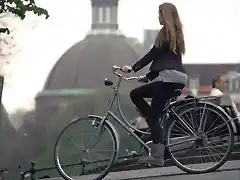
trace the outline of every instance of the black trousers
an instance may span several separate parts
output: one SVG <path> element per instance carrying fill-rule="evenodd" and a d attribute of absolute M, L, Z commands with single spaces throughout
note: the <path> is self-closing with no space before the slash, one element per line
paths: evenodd
<path fill-rule="evenodd" d="M 146 121 L 150 129 L 151 134 L 151 138 L 154 144 L 155 143 L 163 143 L 162 130 L 160 127 L 159 119 L 162 111 L 165 107 L 166 103 L 173 95 L 174 90 L 179 89 L 183 89 L 185 85 L 178 83 L 169 83 L 158 81 L 156 81 L 139 87 L 134 89 L 130 92 L 130 95 L 131 99 L 136 106 L 145 117 L 146 117 Z M 152 98 L 151 104 L 149 107 L 149 104 L 143 99 L 145 98 Z"/>

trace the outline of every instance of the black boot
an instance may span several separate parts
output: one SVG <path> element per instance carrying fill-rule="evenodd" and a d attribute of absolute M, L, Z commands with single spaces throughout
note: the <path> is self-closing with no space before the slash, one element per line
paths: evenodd
<path fill-rule="evenodd" d="M 163 144 L 157 143 L 159 144 L 152 144 L 151 152 L 151 156 L 147 156 L 143 157 L 140 158 L 137 163 L 140 164 L 149 164 L 158 166 L 163 167 L 164 165 L 164 157 L 165 145 Z"/>

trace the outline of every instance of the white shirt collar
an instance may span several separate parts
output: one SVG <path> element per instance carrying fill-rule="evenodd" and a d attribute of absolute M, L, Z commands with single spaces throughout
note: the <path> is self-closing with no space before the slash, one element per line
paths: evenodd
<path fill-rule="evenodd" d="M 211 93 L 210 91 L 210 96 L 219 96 L 223 95 L 223 92 L 220 90 L 216 88 L 212 88 Z"/>

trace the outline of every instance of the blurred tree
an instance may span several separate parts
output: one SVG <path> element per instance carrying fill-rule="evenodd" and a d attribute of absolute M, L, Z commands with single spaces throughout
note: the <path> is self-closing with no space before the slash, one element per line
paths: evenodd
<path fill-rule="evenodd" d="M 9 13 L 10 13 L 14 14 L 22 19 L 23 19 L 26 17 L 26 13 L 28 12 L 32 12 L 37 15 L 39 16 L 44 15 L 47 19 L 49 16 L 48 11 L 36 5 L 35 0 L 1 0 L 0 3 L 0 18 Z M 5 33 L 10 34 L 10 32 L 8 28 L 6 27 L 0 27 L 0 33 Z"/>
<path fill-rule="evenodd" d="M 10 16 L 15 16 L 21 19 L 21 20 L 25 19 L 26 16 L 28 12 L 32 12 L 34 14 L 38 16 L 44 15 L 46 19 L 49 17 L 48 11 L 47 10 L 37 6 L 35 2 L 35 0 L 0 0 L 0 60 L 1 58 L 0 65 L 0 73 L 6 77 L 8 79 L 9 77 L 6 72 L 6 66 L 11 63 L 8 57 L 20 50 L 20 49 L 16 43 L 14 35 L 17 31 L 16 31 L 18 27 L 10 27 L 10 24 L 8 19 L 6 20 L 4 19 Z"/>

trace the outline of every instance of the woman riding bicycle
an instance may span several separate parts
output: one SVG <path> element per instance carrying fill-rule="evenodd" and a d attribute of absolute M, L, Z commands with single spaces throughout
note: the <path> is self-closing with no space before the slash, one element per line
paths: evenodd
<path fill-rule="evenodd" d="M 122 67 L 122 71 L 128 73 L 132 71 L 137 72 L 151 62 L 150 72 L 144 76 L 140 76 L 138 80 L 143 82 L 144 80 L 151 81 L 157 77 L 158 80 L 139 87 L 131 91 L 130 96 L 133 102 L 145 117 L 150 130 L 153 143 L 151 150 L 151 156 L 143 157 L 139 159 L 138 163 L 149 164 L 160 166 L 164 166 L 164 152 L 165 148 L 163 141 L 162 129 L 160 128 L 159 119 L 161 112 L 165 106 L 167 101 L 172 97 L 175 90 L 178 89 L 183 89 L 187 83 L 188 78 L 185 72 L 182 62 L 182 56 L 185 52 L 185 45 L 181 22 L 178 13 L 177 8 L 171 3 L 164 3 L 159 6 L 159 23 L 164 26 L 159 32 L 156 38 L 155 43 L 149 52 L 132 66 L 126 66 Z M 150 106 L 143 98 L 153 98 Z"/>

